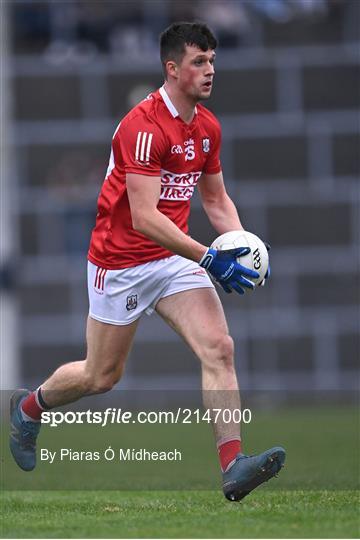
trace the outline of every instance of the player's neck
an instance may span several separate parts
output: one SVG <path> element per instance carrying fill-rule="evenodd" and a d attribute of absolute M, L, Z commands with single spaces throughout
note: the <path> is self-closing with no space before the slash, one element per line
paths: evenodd
<path fill-rule="evenodd" d="M 181 92 L 175 87 L 170 85 L 166 80 L 164 86 L 166 92 L 174 106 L 178 112 L 180 117 L 185 123 L 190 124 L 194 117 L 195 113 L 196 102 L 190 99 Z"/>

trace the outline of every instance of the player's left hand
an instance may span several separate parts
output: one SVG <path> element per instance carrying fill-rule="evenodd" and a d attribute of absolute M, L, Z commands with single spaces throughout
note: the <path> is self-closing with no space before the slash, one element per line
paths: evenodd
<path fill-rule="evenodd" d="M 252 270 L 238 263 L 238 258 L 248 254 L 251 248 L 247 247 L 241 247 L 225 250 L 217 250 L 210 247 L 200 260 L 199 264 L 211 274 L 215 281 L 219 283 L 226 293 L 231 293 L 233 290 L 242 295 L 245 287 L 253 290 L 256 287 L 251 278 L 259 278 L 258 272 Z"/>
<path fill-rule="evenodd" d="M 262 279 L 261 283 L 258 285 L 264 287 L 266 283 L 266 280 L 270 277 L 271 273 L 270 262 L 269 260 L 268 268 L 263 280 Z M 265 242 L 264 243 L 268 252 L 270 251 L 271 247 L 269 243 Z"/>

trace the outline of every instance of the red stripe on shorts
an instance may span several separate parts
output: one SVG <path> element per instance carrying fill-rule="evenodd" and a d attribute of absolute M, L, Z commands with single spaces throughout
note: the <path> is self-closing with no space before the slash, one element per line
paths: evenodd
<path fill-rule="evenodd" d="M 95 288 L 99 290 L 104 290 L 104 286 L 105 276 L 107 272 L 107 269 L 102 269 L 104 268 L 97 267 L 94 285 Z"/>
<path fill-rule="evenodd" d="M 104 286 L 105 276 L 107 272 L 107 270 L 105 269 L 103 269 L 101 274 L 101 278 L 100 287 L 98 287 L 102 290 L 104 290 Z"/>
<path fill-rule="evenodd" d="M 95 279 L 94 286 L 96 288 L 98 288 L 98 280 L 99 272 L 100 268 L 98 267 L 97 266 Z"/>

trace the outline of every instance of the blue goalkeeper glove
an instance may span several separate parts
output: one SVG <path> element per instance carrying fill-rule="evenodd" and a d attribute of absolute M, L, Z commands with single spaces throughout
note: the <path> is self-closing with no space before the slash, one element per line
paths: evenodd
<path fill-rule="evenodd" d="M 248 254 L 250 251 L 250 247 L 240 247 L 235 249 L 225 250 L 217 250 L 209 248 L 200 261 L 199 264 L 209 272 L 222 287 L 226 293 L 231 293 L 233 289 L 240 294 L 244 294 L 243 286 L 253 290 L 255 286 L 253 282 L 245 278 L 256 278 L 260 277 L 258 273 L 241 265 L 237 262 L 237 258 Z"/>

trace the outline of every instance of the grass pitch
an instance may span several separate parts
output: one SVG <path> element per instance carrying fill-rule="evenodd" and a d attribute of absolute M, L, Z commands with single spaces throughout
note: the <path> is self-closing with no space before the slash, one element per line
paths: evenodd
<path fill-rule="evenodd" d="M 1 537 L 6 538 L 358 538 L 360 534 L 358 481 L 359 477 L 359 412 L 353 407 L 309 407 L 300 409 L 289 408 L 258 413 L 255 421 L 244 429 L 245 451 L 261 451 L 275 443 L 283 444 L 287 451 L 286 466 L 277 479 L 259 488 L 239 503 L 227 502 L 221 492 L 219 468 L 209 426 L 170 427 L 142 426 L 140 430 L 125 430 L 123 425 L 107 432 L 92 427 L 46 430 L 42 432 L 39 446 L 71 445 L 74 449 L 123 444 L 122 439 L 130 446 L 163 447 L 167 441 L 171 448 L 183 444 L 183 463 L 151 466 L 103 462 L 84 464 L 59 463 L 55 466 L 41 461 L 33 473 L 24 473 L 18 469 L 8 453 L 6 426 L 2 430 Z"/>
<path fill-rule="evenodd" d="M 359 522 L 357 510 L 358 498 L 356 491 L 272 491 L 260 489 L 239 503 L 228 503 L 219 492 L 207 491 L 157 492 L 8 492 L 2 495 L 2 538 L 8 538 L 217 538 L 355 538 L 359 536 Z"/>

